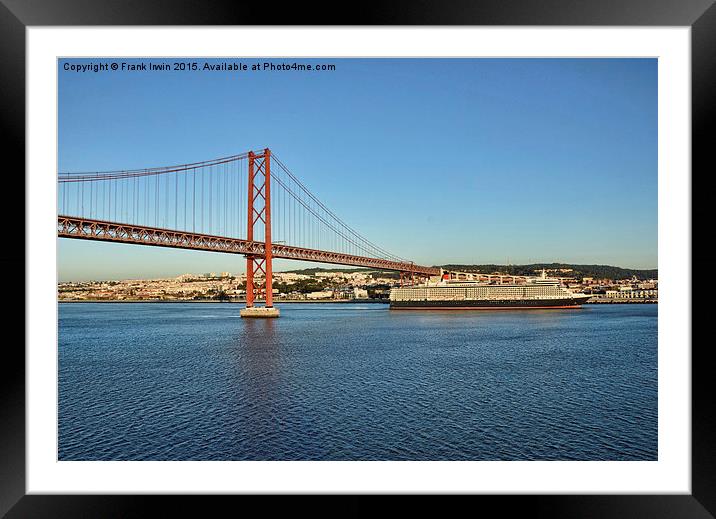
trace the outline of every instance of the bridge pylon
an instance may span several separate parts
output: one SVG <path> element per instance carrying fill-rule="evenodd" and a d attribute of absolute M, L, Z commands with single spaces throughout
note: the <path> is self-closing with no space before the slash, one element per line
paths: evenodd
<path fill-rule="evenodd" d="M 265 245 L 263 254 L 247 254 L 246 291 L 246 307 L 240 311 L 241 317 L 275 318 L 280 315 L 279 310 L 273 307 L 272 270 L 271 213 L 271 153 L 269 148 L 265 148 L 261 153 L 248 152 L 248 200 L 247 241 L 254 241 L 254 229 L 263 224 Z M 263 296 L 265 303 L 263 307 L 255 306 L 255 301 Z M 257 286 L 256 281 L 257 274 L 263 276 L 263 282 Z"/>

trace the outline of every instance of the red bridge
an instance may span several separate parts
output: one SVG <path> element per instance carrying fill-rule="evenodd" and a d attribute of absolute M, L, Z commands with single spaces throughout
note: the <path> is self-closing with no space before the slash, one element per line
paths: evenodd
<path fill-rule="evenodd" d="M 241 254 L 247 259 L 246 310 L 242 315 L 257 316 L 275 316 L 279 313 L 273 310 L 272 289 L 272 259 L 277 258 L 356 266 L 397 271 L 410 278 L 440 275 L 440 268 L 419 265 L 391 254 L 368 240 L 341 220 L 312 194 L 306 187 L 270 150 L 266 149 L 202 162 L 165 167 L 101 172 L 60 173 L 58 177 L 58 233 L 60 237 Z M 265 308 L 254 308 L 258 299 L 265 299 Z"/>

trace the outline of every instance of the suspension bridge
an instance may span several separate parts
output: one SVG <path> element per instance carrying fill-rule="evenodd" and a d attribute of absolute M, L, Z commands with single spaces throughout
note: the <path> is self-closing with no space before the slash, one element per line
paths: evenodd
<path fill-rule="evenodd" d="M 324 205 L 269 148 L 211 160 L 173 166 L 97 172 L 58 173 L 58 237 L 241 254 L 246 258 L 246 307 L 240 314 L 246 317 L 277 317 L 280 312 L 273 306 L 272 263 L 275 258 L 373 268 L 401 272 L 401 278 L 418 279 L 442 274 L 440 268 L 420 265 L 390 253 L 363 236 Z"/>

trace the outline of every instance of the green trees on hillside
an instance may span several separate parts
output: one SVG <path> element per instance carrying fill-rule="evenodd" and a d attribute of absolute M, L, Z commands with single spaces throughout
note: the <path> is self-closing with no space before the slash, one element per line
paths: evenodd
<path fill-rule="evenodd" d="M 471 265 L 442 265 L 445 270 L 467 271 L 478 271 L 484 273 L 493 273 L 497 272 L 512 275 L 535 275 L 535 271 L 543 269 L 572 269 L 572 271 L 559 274 L 560 276 L 577 278 L 590 277 L 601 279 L 629 279 L 635 276 L 639 279 L 658 279 L 658 269 L 628 269 L 606 265 L 582 265 L 559 263 L 538 263 L 526 265 L 501 265 L 493 264 Z"/>

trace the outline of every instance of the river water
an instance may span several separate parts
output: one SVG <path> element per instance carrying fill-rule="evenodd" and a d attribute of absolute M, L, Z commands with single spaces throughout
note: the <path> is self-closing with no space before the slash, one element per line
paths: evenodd
<path fill-rule="evenodd" d="M 578 310 L 480 311 L 392 311 L 382 304 L 282 304 L 279 320 L 248 320 L 239 318 L 239 303 L 60 303 L 59 314 L 59 460 L 657 460 L 657 305 L 587 305 Z"/>

